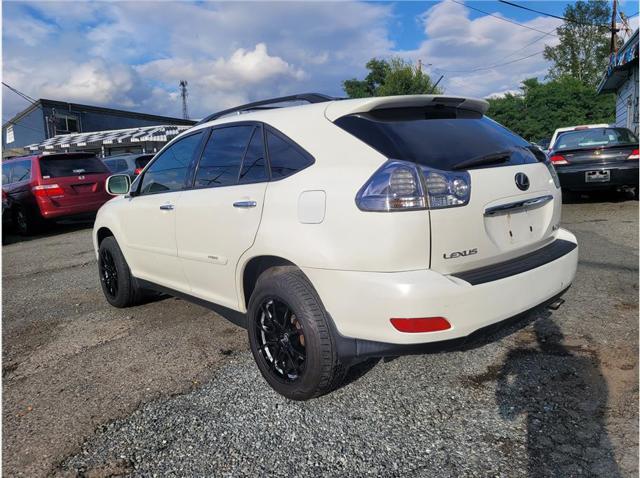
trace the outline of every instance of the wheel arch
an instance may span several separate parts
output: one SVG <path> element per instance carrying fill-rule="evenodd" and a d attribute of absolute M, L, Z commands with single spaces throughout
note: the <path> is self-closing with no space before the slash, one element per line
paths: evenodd
<path fill-rule="evenodd" d="M 97 246 L 99 247 L 101 243 L 105 238 L 115 236 L 113 232 L 108 227 L 104 226 L 102 226 L 97 230 L 96 235 Z"/>
<path fill-rule="evenodd" d="M 241 281 L 242 287 L 241 291 L 243 295 L 241 299 L 242 304 L 247 308 L 249 300 L 254 289 L 259 276 L 268 269 L 280 266 L 291 266 L 298 267 L 297 265 L 289 260 L 279 256 L 271 255 L 262 255 L 253 257 L 246 262 L 242 270 L 242 279 Z"/>

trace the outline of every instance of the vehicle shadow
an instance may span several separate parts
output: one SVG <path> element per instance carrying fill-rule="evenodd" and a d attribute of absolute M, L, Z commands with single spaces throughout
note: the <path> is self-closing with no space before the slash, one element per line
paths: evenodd
<path fill-rule="evenodd" d="M 40 233 L 28 236 L 20 236 L 11 225 L 3 225 L 2 236 L 2 245 L 8 245 L 23 242 L 27 242 L 77 231 L 85 229 L 92 228 L 96 217 L 88 217 L 86 218 L 60 221 L 46 224 Z"/>
<path fill-rule="evenodd" d="M 621 476 L 605 425 L 605 414 L 608 397 L 608 388 L 600 370 L 597 352 L 582 345 L 566 345 L 560 328 L 549 316 L 538 320 L 534 324 L 535 342 L 532 346 L 527 344 L 510 351 L 499 370 L 494 370 L 496 377 L 483 377 L 488 380 L 496 379 L 496 399 L 501 417 L 512 421 L 522 414 L 526 417 L 527 431 L 528 477 L 571 476 L 583 475 L 617 477 Z"/>

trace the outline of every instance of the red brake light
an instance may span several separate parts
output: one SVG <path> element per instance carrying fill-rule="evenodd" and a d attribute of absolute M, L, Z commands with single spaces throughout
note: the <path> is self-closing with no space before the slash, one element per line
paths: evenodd
<path fill-rule="evenodd" d="M 408 333 L 413 333 L 432 332 L 446 330 L 451 328 L 451 324 L 443 317 L 428 317 L 424 318 L 394 318 L 390 319 L 391 323 L 398 331 Z"/>
<path fill-rule="evenodd" d="M 640 154 L 639 149 L 634 149 L 627 159 L 633 160 L 637 160 L 640 159 Z"/>
<path fill-rule="evenodd" d="M 561 155 L 552 155 L 550 159 L 553 164 L 556 165 L 565 165 L 570 163 Z"/>
<path fill-rule="evenodd" d="M 32 189 L 36 197 L 45 197 L 64 196 L 64 189 L 57 184 L 50 184 L 48 185 L 44 185 L 34 186 Z"/>
<path fill-rule="evenodd" d="M 135 175 L 139 175 L 141 173 L 142 169 L 143 168 L 135 168 L 134 173 Z"/>

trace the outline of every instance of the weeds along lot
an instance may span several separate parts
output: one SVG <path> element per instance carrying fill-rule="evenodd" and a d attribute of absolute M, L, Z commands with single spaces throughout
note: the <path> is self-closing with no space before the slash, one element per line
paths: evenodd
<path fill-rule="evenodd" d="M 638 471 L 638 203 L 611 195 L 577 200 L 563 206 L 563 224 L 580 239 L 579 272 L 559 311 L 533 310 L 502 330 L 458 350 L 406 357 L 363 367 L 350 383 L 330 395 L 304 403 L 291 402 L 275 394 L 261 378 L 248 350 L 245 332 L 206 309 L 170 297 L 123 311 L 107 306 L 98 282 L 89 224 L 58 226 L 45 235 L 26 240 L 9 236 L 3 251 L 3 476 L 108 476 L 122 474 L 172 476 L 537 476 L 560 475 L 636 476 Z"/>

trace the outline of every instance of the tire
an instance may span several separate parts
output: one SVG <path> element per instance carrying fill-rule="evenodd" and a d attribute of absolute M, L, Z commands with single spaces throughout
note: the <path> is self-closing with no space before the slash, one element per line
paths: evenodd
<path fill-rule="evenodd" d="M 315 290 L 304 274 L 296 267 L 277 267 L 267 271 L 260 276 L 249 301 L 248 314 L 248 334 L 251 351 L 263 377 L 276 392 L 292 400 L 306 400 L 326 394 L 339 386 L 346 372 L 346 368 L 340 362 L 326 312 Z"/>
<path fill-rule="evenodd" d="M 44 224 L 43 219 L 39 217 L 33 212 L 21 206 L 16 206 L 13 212 L 13 223 L 16 230 L 20 235 L 25 236 L 33 235 L 42 230 Z"/>
<path fill-rule="evenodd" d="M 135 305 L 140 302 L 142 295 L 142 290 L 137 286 L 124 257 L 115 238 L 112 236 L 104 239 L 100 244 L 98 258 L 98 267 L 101 286 L 106 299 L 113 307 L 123 308 Z"/>

